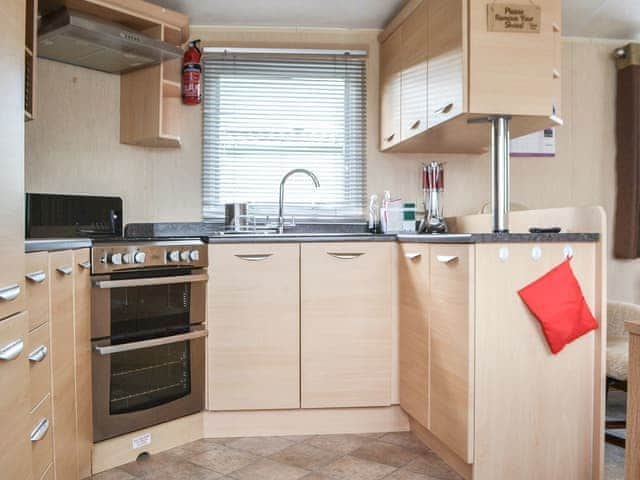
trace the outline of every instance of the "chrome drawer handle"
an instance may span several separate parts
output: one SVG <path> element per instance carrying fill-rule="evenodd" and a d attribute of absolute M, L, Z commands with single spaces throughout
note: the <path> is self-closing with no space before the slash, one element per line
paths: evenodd
<path fill-rule="evenodd" d="M 446 114 L 450 113 L 454 106 L 454 103 L 450 103 L 434 111 L 435 114 Z"/>
<path fill-rule="evenodd" d="M 262 261 L 267 259 L 273 256 L 273 254 L 252 255 L 248 255 L 236 254 L 235 256 L 241 260 L 257 262 L 255 261 Z"/>
<path fill-rule="evenodd" d="M 327 254 L 335 258 L 343 260 L 350 260 L 358 258 L 364 255 L 364 253 L 345 253 L 327 252 Z"/>
<path fill-rule="evenodd" d="M 41 346 L 37 348 L 29 354 L 28 358 L 31 362 L 38 363 L 44 360 L 48 353 L 48 349 L 45 345 L 41 345 Z"/>
<path fill-rule="evenodd" d="M 24 346 L 24 341 L 21 339 L 14 341 L 4 347 L 0 349 L 0 360 L 6 361 L 10 361 L 16 359 L 20 355 L 23 350 Z"/>
<path fill-rule="evenodd" d="M 73 272 L 73 268 L 71 267 L 58 267 L 56 270 L 63 275 L 68 276 L 72 274 Z"/>
<path fill-rule="evenodd" d="M 410 128 L 411 130 L 415 130 L 416 129 L 420 126 L 421 122 L 421 120 L 418 120 L 412 124 Z"/>
<path fill-rule="evenodd" d="M 25 275 L 25 277 L 29 280 L 34 283 L 40 284 L 44 282 L 46 279 L 46 274 L 44 271 L 40 270 L 41 271 L 32 272 Z"/>
<path fill-rule="evenodd" d="M 90 269 L 91 267 L 91 262 L 87 261 L 77 264 L 82 268 L 85 269 Z"/>
<path fill-rule="evenodd" d="M 421 257 L 423 255 L 420 253 L 408 253 L 404 256 L 408 259 L 413 260 Z"/>
<path fill-rule="evenodd" d="M 46 434 L 49 428 L 49 421 L 47 418 L 43 418 L 31 433 L 30 438 L 32 442 L 36 442 L 42 440 Z"/>
<path fill-rule="evenodd" d="M 457 256 L 452 256 L 438 255 L 436 258 L 438 262 L 446 264 L 449 264 L 454 262 L 458 260 L 460 258 Z"/>
<path fill-rule="evenodd" d="M 0 300 L 5 301 L 12 301 L 16 299 L 20 294 L 21 290 L 19 285 L 13 285 L 5 288 L 0 289 Z"/>

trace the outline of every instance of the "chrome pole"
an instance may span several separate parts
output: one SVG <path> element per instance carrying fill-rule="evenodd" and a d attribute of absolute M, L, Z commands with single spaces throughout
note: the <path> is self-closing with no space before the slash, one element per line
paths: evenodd
<path fill-rule="evenodd" d="M 494 233 L 507 233 L 509 229 L 510 189 L 510 136 L 509 125 L 510 117 L 502 116 L 498 116 L 491 119 L 491 146 L 492 168 L 492 198 L 493 229 Z"/>

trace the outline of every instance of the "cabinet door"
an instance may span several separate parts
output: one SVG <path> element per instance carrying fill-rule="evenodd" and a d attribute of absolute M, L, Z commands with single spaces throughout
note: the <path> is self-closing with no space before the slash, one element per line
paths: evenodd
<path fill-rule="evenodd" d="M 464 98 L 465 73 L 464 66 L 463 0 L 428 0 L 428 7 L 428 118 L 429 129 L 465 111 Z"/>
<path fill-rule="evenodd" d="M 73 263 L 75 271 L 74 309 L 75 317 L 74 321 L 75 331 L 76 361 L 77 443 L 79 478 L 82 479 L 91 477 L 91 461 L 93 441 L 92 418 L 91 333 L 91 304 L 90 253 L 88 249 L 73 251 Z"/>
<path fill-rule="evenodd" d="M 3 39 L 0 43 L 0 57 L 2 64 L 0 71 L 0 121 L 2 125 L 0 132 L 0 191 L 2 195 L 0 207 L 0 256 L 2 263 L 0 270 L 0 320 L 25 309 L 24 278 L 24 126 L 25 22 L 26 6 L 24 0 L 3 0 L 0 21 L 0 29 L 3 33 Z"/>
<path fill-rule="evenodd" d="M 423 132 L 427 129 L 427 67 L 428 45 L 428 0 L 421 3 L 400 27 L 402 44 L 401 102 L 401 141 Z"/>
<path fill-rule="evenodd" d="M 428 319 L 427 313 L 429 285 L 429 245 L 408 243 L 399 245 L 399 329 L 400 405 L 405 411 L 426 428 L 428 420 Z"/>
<path fill-rule="evenodd" d="M 391 403 L 391 341 L 392 329 L 391 306 L 391 243 L 334 243 L 330 244 L 302 244 L 301 251 L 301 323 L 302 408 L 385 406 Z"/>
<path fill-rule="evenodd" d="M 31 442 L 32 475 L 34 480 L 42 478 L 51 464 L 53 459 L 52 443 L 51 426 L 52 422 L 51 407 L 51 400 L 48 395 L 30 415 L 31 427 L 30 426 Z"/>
<path fill-rule="evenodd" d="M 13 317 L 0 321 L 0 349 L 6 359 L 0 360 L 0 425 L 2 425 L 2 435 L 0 435 L 0 466 L 2 478 L 13 479 L 31 479 L 31 449 L 29 435 L 30 420 L 29 411 L 29 366 L 27 356 L 27 341 L 28 321 L 26 312 Z M 23 342 L 21 352 L 19 342 Z"/>
<path fill-rule="evenodd" d="M 299 246 L 290 244 L 245 244 L 241 245 L 213 245 L 210 250 L 211 269 L 208 294 L 209 308 L 208 314 L 209 408 L 213 410 L 254 410 L 299 408 Z"/>
<path fill-rule="evenodd" d="M 429 402 L 428 429 L 468 464 L 473 462 L 473 409 L 474 387 L 473 361 L 474 357 L 474 319 L 473 314 L 474 304 L 474 247 L 463 245 L 431 245 L 431 260 L 429 307 Z"/>
<path fill-rule="evenodd" d="M 380 45 L 380 134 L 380 149 L 385 150 L 398 143 L 401 139 L 401 82 L 402 60 L 402 42 L 401 31 L 399 28 Z"/>
<path fill-rule="evenodd" d="M 50 358 L 51 349 L 49 324 L 44 324 L 29 333 L 27 342 L 25 349 L 29 359 L 30 371 L 30 399 L 29 410 L 31 411 L 39 405 L 45 397 L 49 395 L 51 390 L 51 365 Z"/>
<path fill-rule="evenodd" d="M 53 429 L 55 478 L 72 480 L 77 478 L 78 468 L 76 444 L 75 355 L 74 323 L 73 304 L 74 290 L 73 273 L 74 269 L 72 251 L 50 253 L 51 277 L 51 351 L 52 373 L 52 405 L 54 422 Z"/>

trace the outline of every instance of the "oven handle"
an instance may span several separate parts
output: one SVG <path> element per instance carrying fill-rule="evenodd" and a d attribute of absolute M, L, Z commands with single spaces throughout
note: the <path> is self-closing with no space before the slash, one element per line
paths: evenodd
<path fill-rule="evenodd" d="M 144 286 L 163 285 L 189 283 L 205 282 L 209 279 L 207 274 L 192 274 L 190 275 L 186 275 L 163 277 L 142 278 L 122 280 L 98 280 L 93 283 L 94 287 L 102 289 L 107 289 L 133 287 Z"/>
<path fill-rule="evenodd" d="M 119 353 L 138 350 L 192 340 L 205 337 L 208 335 L 208 331 L 201 327 L 194 329 L 188 333 L 146 340 L 142 341 L 116 345 L 102 346 L 94 346 L 94 351 L 103 356 Z"/>

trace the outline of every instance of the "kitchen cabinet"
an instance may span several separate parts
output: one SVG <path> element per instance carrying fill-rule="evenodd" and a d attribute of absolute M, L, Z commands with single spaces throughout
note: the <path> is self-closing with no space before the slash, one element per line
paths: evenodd
<path fill-rule="evenodd" d="M 401 32 L 398 30 L 392 34 L 380 47 L 380 56 L 381 60 L 380 67 L 381 80 L 380 87 L 381 102 L 380 129 L 380 149 L 384 150 L 400 142 L 401 126 L 401 84 L 402 58 L 400 54 L 402 51 L 402 41 Z"/>
<path fill-rule="evenodd" d="M 30 331 L 42 325 L 49 322 L 50 312 L 49 291 L 50 287 L 49 270 L 49 255 L 46 251 L 45 252 L 31 253 L 25 256 L 26 268 L 25 273 L 26 287 L 25 293 L 29 312 L 30 326 Z"/>
<path fill-rule="evenodd" d="M 32 475 L 33 480 L 42 478 L 52 464 L 52 441 L 51 426 L 52 422 L 51 407 L 51 399 L 48 394 L 31 414 L 31 431 L 30 429 L 31 445 Z"/>
<path fill-rule="evenodd" d="M 428 428 L 434 434 L 461 458 L 471 464 L 473 459 L 474 337 L 473 295 L 474 291 L 474 247 L 466 245 L 432 245 L 431 250 L 429 295 L 428 300 L 429 334 L 428 350 L 429 356 L 428 367 L 429 371 Z"/>
<path fill-rule="evenodd" d="M 26 7 L 24 0 L 8 0 L 3 2 L 2 17 L 0 21 L 0 29 L 3 33 L 3 40 L 0 45 L 0 57 L 2 61 L 2 68 L 0 72 L 0 86 L 3 93 L 0 99 L 0 121 L 3 126 L 0 136 L 0 189 L 2 193 L 2 208 L 0 208 L 0 257 L 2 261 L 0 272 L 0 320 L 25 310 L 24 279 L 24 121 L 24 90 L 25 52 L 24 48 Z"/>
<path fill-rule="evenodd" d="M 380 35 L 381 150 L 403 153 L 483 153 L 490 147 L 490 126 L 485 123 L 468 124 L 469 120 L 500 114 L 513 116 L 511 123 L 511 134 L 513 138 L 560 124 L 560 50 L 561 42 L 559 28 L 561 20 L 560 0 L 542 0 L 536 3 L 541 12 L 540 33 L 488 32 L 488 12 L 493 0 L 423 0 L 409 3 Z M 424 101 L 423 74 L 419 73 L 420 83 L 413 78 L 419 60 L 426 60 L 426 102 Z M 394 124 L 403 125 L 400 141 L 387 141 Z M 388 98 L 391 90 L 402 100 L 398 121 L 398 110 Z M 427 125 L 423 125 L 421 115 L 426 103 Z M 394 81 L 399 76 L 399 91 Z"/>
<path fill-rule="evenodd" d="M 301 391 L 303 408 L 387 406 L 391 404 L 391 344 L 392 314 L 391 310 L 392 246 L 388 243 L 332 243 L 302 244 L 300 269 L 301 327 Z"/>
<path fill-rule="evenodd" d="M 75 365 L 77 415 L 76 419 L 77 437 L 78 477 L 83 479 L 91 477 L 91 468 L 93 437 L 92 398 L 92 380 L 91 369 L 92 363 L 91 340 L 91 277 L 90 249 L 73 250 L 73 264 L 75 272 L 74 281 L 74 327 L 76 360 Z"/>
<path fill-rule="evenodd" d="M 430 246 L 422 244 L 400 244 L 399 249 L 398 272 L 399 284 L 399 354 L 400 382 L 400 404 L 403 409 L 425 427 L 428 423 L 429 368 L 428 357 L 428 314 L 427 309 L 428 303 L 427 294 L 429 290 Z"/>
<path fill-rule="evenodd" d="M 208 350 L 209 382 L 208 409 L 213 410 L 259 410 L 300 408 L 300 387 L 299 244 L 260 244 L 211 245 L 209 257 L 212 269 L 208 286 Z"/>
<path fill-rule="evenodd" d="M 30 399 L 29 410 L 32 411 L 50 394 L 51 388 L 51 350 L 49 324 L 47 323 L 29 332 L 26 350 L 29 359 L 30 371 Z"/>
<path fill-rule="evenodd" d="M 72 251 L 50 252 L 51 278 L 51 322 L 52 404 L 54 422 L 53 424 L 54 464 L 55 478 L 73 479 L 77 478 L 78 470 L 76 408 L 75 355 L 74 326 L 74 310 L 73 306 L 74 290 L 73 274 L 74 270 Z"/>
<path fill-rule="evenodd" d="M 30 418 L 29 413 L 29 362 L 27 358 L 26 346 L 28 329 L 28 319 L 26 313 L 22 313 L 0 321 L 0 385 L 0 423 L 3 433 L 0 437 L 0 462 L 3 478 L 14 479 L 31 479 L 31 449 L 29 437 Z M 18 117 L 17 122 L 22 123 L 22 119 Z"/>

